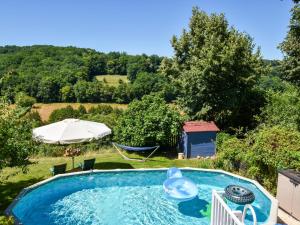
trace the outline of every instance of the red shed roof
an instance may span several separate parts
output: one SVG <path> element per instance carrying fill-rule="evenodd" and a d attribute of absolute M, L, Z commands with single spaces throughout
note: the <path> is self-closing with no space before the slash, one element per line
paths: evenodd
<path fill-rule="evenodd" d="M 188 133 L 189 132 L 208 132 L 210 131 L 215 132 L 220 131 L 220 130 L 213 121 L 208 122 L 204 121 L 189 121 L 184 123 L 183 130 Z"/>

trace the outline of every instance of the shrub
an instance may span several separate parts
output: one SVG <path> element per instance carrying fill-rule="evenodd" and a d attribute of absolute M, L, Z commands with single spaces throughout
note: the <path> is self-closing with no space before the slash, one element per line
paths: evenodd
<path fill-rule="evenodd" d="M 281 91 L 273 91 L 271 90 L 266 93 L 267 99 L 267 104 L 263 107 L 262 112 L 259 118 L 259 122 L 263 123 L 269 126 L 279 125 L 281 126 L 288 127 L 294 129 L 299 129 L 300 115 L 300 98 L 299 91 L 296 87 L 289 84 L 285 84 L 286 86 L 285 90 Z"/>
<path fill-rule="evenodd" d="M 49 122 L 51 123 L 63 120 L 69 118 L 79 118 L 80 116 L 80 112 L 74 109 L 70 106 L 70 105 L 65 108 L 57 109 L 52 112 L 49 118 Z"/>
<path fill-rule="evenodd" d="M 112 113 L 108 114 L 94 113 L 85 114 L 84 116 L 81 116 L 81 119 L 92 121 L 93 121 L 106 124 L 107 126 L 111 128 L 111 129 L 115 127 L 118 119 L 122 113 L 123 112 L 115 108 Z"/>
<path fill-rule="evenodd" d="M 91 107 L 89 111 L 89 114 L 100 114 L 107 115 L 113 112 L 114 111 L 113 107 L 112 107 L 109 105 L 105 105 L 101 104 L 103 105 L 98 105 L 95 107 Z"/>
<path fill-rule="evenodd" d="M 247 175 L 257 180 L 270 190 L 274 190 L 276 186 L 277 176 L 278 169 L 286 169 L 286 168 L 299 170 L 300 166 L 300 134 L 298 131 L 283 127 L 275 126 L 270 128 L 266 127 L 262 128 L 257 132 L 250 134 L 247 140 L 247 144 L 250 148 L 250 151 L 247 151 L 245 157 L 245 162 L 248 166 Z"/>
<path fill-rule="evenodd" d="M 36 146 L 32 138 L 31 134 L 32 126 L 32 122 L 24 114 L 24 108 L 18 108 L 14 109 L 5 103 L 0 102 L 0 170 L 4 167 L 10 167 L 19 166 L 25 169 L 29 162 L 29 156 L 36 151 Z"/>
<path fill-rule="evenodd" d="M 8 216 L 0 216 L 0 225 L 14 225 L 14 220 L 12 216 L 6 217 Z"/>
<path fill-rule="evenodd" d="M 31 97 L 27 95 L 23 92 L 19 92 L 15 97 L 15 102 L 17 106 L 22 107 L 31 107 L 36 103 L 36 99 L 33 97 Z"/>
<path fill-rule="evenodd" d="M 38 155 L 39 154 L 41 156 L 45 156 L 56 157 L 63 156 L 65 152 L 66 146 L 58 145 L 42 144 L 39 147 Z"/>
<path fill-rule="evenodd" d="M 79 114 L 83 115 L 87 113 L 87 112 L 86 108 L 82 105 L 80 105 L 78 109 Z"/>
<path fill-rule="evenodd" d="M 31 111 L 33 112 L 30 112 L 26 114 L 26 119 L 27 117 L 29 121 L 30 120 L 33 126 L 33 127 L 37 127 L 42 125 L 43 124 L 40 116 L 39 112 L 35 111 Z"/>
<path fill-rule="evenodd" d="M 300 148 L 299 144 L 300 140 L 300 132 L 289 128 L 277 126 L 271 127 L 262 127 L 258 130 L 248 133 L 244 139 L 239 139 L 233 136 L 228 137 L 219 143 L 217 159 L 215 161 L 215 166 L 231 171 L 236 171 L 244 175 L 257 180 L 265 186 L 266 188 L 275 193 L 278 169 L 284 169 L 286 168 L 299 170 L 300 166 Z"/>
<path fill-rule="evenodd" d="M 217 146 L 218 146 L 217 150 L 218 152 L 217 157 L 215 161 L 215 166 L 221 168 L 225 170 L 235 172 L 233 171 L 238 171 L 240 170 L 240 166 L 244 155 L 245 150 L 247 149 L 245 143 L 242 139 L 238 139 L 237 137 L 228 135 L 223 133 L 218 134 L 217 142 Z"/>
<path fill-rule="evenodd" d="M 142 100 L 135 100 L 129 104 L 128 108 L 120 118 L 117 122 L 117 124 L 114 130 L 115 134 L 115 140 L 121 143 L 133 146 L 150 146 L 158 144 L 161 145 L 168 145 L 168 141 L 175 135 L 179 135 L 178 134 L 181 128 L 182 120 L 179 112 L 167 105 L 164 99 L 156 95 L 143 96 Z"/>

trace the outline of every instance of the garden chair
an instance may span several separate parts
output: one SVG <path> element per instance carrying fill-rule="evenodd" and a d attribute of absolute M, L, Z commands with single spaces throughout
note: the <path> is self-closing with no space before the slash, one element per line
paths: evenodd
<path fill-rule="evenodd" d="M 79 167 L 84 171 L 88 170 L 92 170 L 94 169 L 95 159 L 96 158 L 94 158 L 90 159 L 84 160 L 84 162 L 79 164 Z"/>
<path fill-rule="evenodd" d="M 67 164 L 65 163 L 63 164 L 55 165 L 51 168 L 50 169 L 51 172 L 53 176 L 57 175 L 58 174 L 62 174 L 66 172 L 66 168 Z"/>

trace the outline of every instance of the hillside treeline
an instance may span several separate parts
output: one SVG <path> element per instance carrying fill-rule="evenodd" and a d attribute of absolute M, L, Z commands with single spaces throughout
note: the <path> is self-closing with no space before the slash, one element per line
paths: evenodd
<path fill-rule="evenodd" d="M 118 93 L 123 91 L 118 90 L 114 90 L 100 82 L 96 82 L 95 76 L 106 74 L 127 75 L 130 81 L 135 81 L 137 74 L 142 72 L 151 73 L 157 72 L 162 58 L 156 55 L 146 56 L 148 55 L 129 55 L 125 53 L 113 52 L 105 54 L 91 49 L 78 48 L 74 47 L 67 47 L 45 46 L 38 45 L 25 47 L 11 46 L 0 47 L 0 81 L 1 95 L 7 97 L 12 103 L 17 92 L 24 92 L 28 95 L 36 98 L 40 102 L 44 102 L 77 101 L 86 101 L 95 102 L 104 101 L 109 102 L 119 98 Z M 88 96 L 82 96 L 81 90 L 79 90 L 81 85 L 84 85 Z M 99 99 L 92 96 L 99 96 Z M 129 92 L 127 96 L 132 96 Z M 128 100 L 124 99 L 124 102 Z"/>

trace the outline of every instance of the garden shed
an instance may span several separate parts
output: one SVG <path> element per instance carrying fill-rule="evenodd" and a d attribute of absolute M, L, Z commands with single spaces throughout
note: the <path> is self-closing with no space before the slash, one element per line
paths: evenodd
<path fill-rule="evenodd" d="M 216 145 L 215 143 L 216 139 L 216 135 L 219 129 L 214 122 L 198 121 L 189 121 L 184 123 L 182 137 L 182 142 L 181 147 L 185 158 L 195 158 L 199 156 L 202 157 L 207 157 L 215 155 L 216 151 Z"/>

